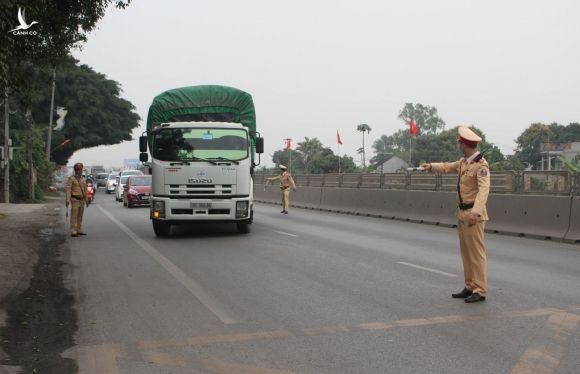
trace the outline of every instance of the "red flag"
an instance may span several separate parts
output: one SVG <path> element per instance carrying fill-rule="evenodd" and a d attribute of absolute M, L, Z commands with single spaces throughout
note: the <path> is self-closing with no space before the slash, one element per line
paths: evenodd
<path fill-rule="evenodd" d="M 337 143 L 341 145 L 343 144 L 340 137 L 338 130 L 337 131 Z"/>
<path fill-rule="evenodd" d="M 418 128 L 415 123 L 413 119 L 411 119 L 410 124 L 410 134 L 412 137 L 416 137 L 418 133 Z"/>
<path fill-rule="evenodd" d="M 291 149 L 292 146 L 291 141 L 292 143 L 292 139 L 288 138 L 289 139 L 285 139 L 285 148 L 286 150 Z"/>

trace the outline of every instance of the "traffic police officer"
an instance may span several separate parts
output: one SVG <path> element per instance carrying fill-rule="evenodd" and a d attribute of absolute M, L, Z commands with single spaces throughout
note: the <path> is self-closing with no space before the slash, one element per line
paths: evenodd
<path fill-rule="evenodd" d="M 291 175 L 288 171 L 286 166 L 280 164 L 279 168 L 280 168 L 281 175 L 273 177 L 265 178 L 269 181 L 280 180 L 280 186 L 282 197 L 282 205 L 283 209 L 280 213 L 288 214 L 289 200 L 290 186 L 296 192 L 296 186 L 293 179 Z"/>
<path fill-rule="evenodd" d="M 76 237 L 79 235 L 85 235 L 87 234 L 81 231 L 83 214 L 85 204 L 88 208 L 89 202 L 87 196 L 87 187 L 86 182 L 82 174 L 84 166 L 82 163 L 76 163 L 73 167 L 74 171 L 74 175 L 70 176 L 67 181 L 66 190 L 66 204 L 67 210 L 70 203 L 71 207 L 70 232 L 72 237 Z"/>
<path fill-rule="evenodd" d="M 458 130 L 459 134 L 458 140 L 463 157 L 458 161 L 450 163 L 427 163 L 420 166 L 423 170 L 441 173 L 458 173 L 457 190 L 458 209 L 456 213 L 461 255 L 464 271 L 465 286 L 460 292 L 451 294 L 453 298 L 462 298 L 467 303 L 484 301 L 487 297 L 486 252 L 484 242 L 484 233 L 485 223 L 488 219 L 486 204 L 489 193 L 490 183 L 489 165 L 481 153 L 477 151 L 477 145 L 482 139 L 469 128 L 460 126 Z"/>

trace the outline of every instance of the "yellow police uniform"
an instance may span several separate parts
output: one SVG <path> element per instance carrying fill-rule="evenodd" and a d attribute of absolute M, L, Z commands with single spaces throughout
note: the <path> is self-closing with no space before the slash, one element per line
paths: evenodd
<path fill-rule="evenodd" d="M 441 173 L 458 173 L 458 192 L 457 199 L 458 207 L 456 212 L 461 254 L 464 271 L 465 288 L 472 293 L 476 293 L 485 299 L 487 294 L 486 253 L 484 242 L 484 235 L 485 223 L 488 219 L 486 204 L 489 195 L 490 181 L 489 165 L 478 151 L 472 155 L 452 163 L 430 163 L 430 170 Z M 459 127 L 460 141 L 473 147 L 482 139 L 466 127 Z M 471 213 L 477 215 L 476 223 L 472 225 L 468 223 Z"/>
<path fill-rule="evenodd" d="M 71 206 L 70 233 L 74 236 L 83 235 L 82 228 L 82 222 L 85 204 L 88 205 L 86 181 L 83 176 L 78 177 L 75 175 L 68 177 L 66 188 L 66 198 L 67 206 L 69 202 Z"/>
<path fill-rule="evenodd" d="M 287 170 L 287 169 L 284 165 L 280 165 L 280 169 L 283 170 L 282 174 L 278 176 L 274 177 L 266 178 L 270 181 L 279 180 L 280 184 L 282 203 L 283 208 L 282 213 L 288 213 L 290 188 L 296 191 L 296 186 L 294 181 L 291 175 Z"/>

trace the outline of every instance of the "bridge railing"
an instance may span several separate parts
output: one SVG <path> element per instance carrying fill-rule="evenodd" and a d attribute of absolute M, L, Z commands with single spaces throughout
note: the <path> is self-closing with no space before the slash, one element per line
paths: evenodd
<path fill-rule="evenodd" d="M 377 189 L 436 191 L 455 191 L 457 187 L 457 174 L 446 174 L 411 172 L 404 173 L 387 173 L 383 174 L 375 173 L 307 174 L 293 175 L 296 185 L 310 187 Z M 569 195 L 580 195 L 580 173 L 573 173 L 566 171 L 526 171 L 522 172 L 508 171 L 495 172 L 491 171 L 491 193 L 498 193 Z M 257 184 L 264 184 L 266 178 L 274 175 L 256 173 L 254 177 Z"/>

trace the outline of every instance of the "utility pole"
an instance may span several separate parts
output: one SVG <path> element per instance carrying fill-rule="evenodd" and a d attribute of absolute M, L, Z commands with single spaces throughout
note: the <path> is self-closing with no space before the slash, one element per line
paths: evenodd
<path fill-rule="evenodd" d="M 9 175 L 10 177 L 9 168 L 9 153 L 10 142 L 9 133 L 9 106 L 8 99 L 9 97 L 8 92 L 8 88 L 6 85 L 5 90 L 4 100 L 5 116 L 5 121 L 4 136 L 4 155 L 5 157 L 3 161 L 4 169 L 4 197 L 3 201 L 6 203 L 10 202 L 10 193 Z"/>
<path fill-rule="evenodd" d="M 46 148 L 46 153 L 47 161 L 51 162 L 50 161 L 51 147 L 52 129 L 52 125 L 54 114 L 54 101 L 55 91 L 56 71 L 56 67 L 53 67 L 53 76 L 52 89 L 50 109 L 49 121 L 47 141 Z"/>

